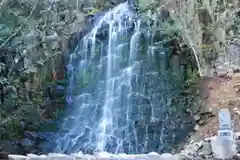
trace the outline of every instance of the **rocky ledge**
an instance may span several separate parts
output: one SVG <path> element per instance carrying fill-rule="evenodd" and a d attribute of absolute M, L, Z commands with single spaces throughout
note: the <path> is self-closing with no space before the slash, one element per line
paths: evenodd
<path fill-rule="evenodd" d="M 129 160 L 183 160 L 204 160 L 202 159 L 214 160 L 219 152 L 222 152 L 221 147 L 221 145 L 223 145 L 225 149 L 225 144 L 220 144 L 218 140 L 217 142 L 218 137 L 217 136 L 213 136 L 205 139 L 198 142 L 194 142 L 192 141 L 187 144 L 183 148 L 180 152 L 181 153 L 174 154 L 168 153 L 160 154 L 153 152 L 146 154 L 129 155 L 125 154 L 113 154 L 105 152 L 100 152 L 96 153 L 93 155 L 83 154 L 82 152 L 70 154 L 70 155 L 54 153 L 50 153 L 47 155 L 41 155 L 29 154 L 25 156 L 21 155 L 8 155 L 8 159 L 11 160 L 122 160 L 120 159 Z M 235 146 L 234 147 L 233 152 L 232 152 L 234 156 L 230 159 L 240 160 L 240 147 L 240 133 L 235 133 L 233 142 Z"/>

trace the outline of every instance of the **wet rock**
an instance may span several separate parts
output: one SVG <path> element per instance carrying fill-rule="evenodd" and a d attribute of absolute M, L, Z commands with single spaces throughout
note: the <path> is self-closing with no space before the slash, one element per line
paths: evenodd
<path fill-rule="evenodd" d="M 200 149 L 198 154 L 201 156 L 208 156 L 212 154 L 211 143 L 209 142 L 202 141 L 202 147 Z"/>
<path fill-rule="evenodd" d="M 138 11 L 138 7 L 137 0 L 127 0 L 129 6 L 131 10 L 136 11 Z"/>
<path fill-rule="evenodd" d="M 193 160 L 191 159 L 198 160 L 209 159 L 213 159 L 212 148 L 211 149 L 211 144 L 210 140 L 211 138 L 205 140 L 203 140 L 199 142 L 190 142 L 190 144 L 186 145 L 182 151 L 178 155 L 177 153 L 179 160 Z"/>
<path fill-rule="evenodd" d="M 18 147 L 18 149 L 22 149 L 22 153 L 29 153 L 29 152 L 33 153 L 37 153 L 38 151 L 38 146 L 36 145 L 36 141 L 31 139 L 25 138 L 24 139 L 18 140 L 16 143 Z M 19 152 L 20 151 L 16 152 L 19 153 Z"/>
<path fill-rule="evenodd" d="M 21 140 L 20 139 L 19 143 L 21 146 L 30 147 L 34 146 L 34 142 L 26 138 Z"/>
<path fill-rule="evenodd" d="M 237 153 L 240 153 L 240 140 L 236 140 L 236 149 Z"/>
<path fill-rule="evenodd" d="M 196 155 L 199 150 L 202 146 L 202 142 L 195 142 L 191 144 L 188 144 L 181 153 L 185 155 Z"/>
<path fill-rule="evenodd" d="M 240 160 L 240 154 L 235 155 L 233 156 L 233 160 Z"/>
<path fill-rule="evenodd" d="M 8 154 L 4 152 L 0 152 L 0 159 L 3 160 L 7 160 L 8 158 Z"/>
<path fill-rule="evenodd" d="M 20 153 L 23 151 L 21 150 L 17 147 L 15 142 L 9 141 L 3 141 L 2 139 L 0 146 L 1 146 L 0 149 L 7 153 Z"/>
<path fill-rule="evenodd" d="M 26 138 L 35 139 L 39 136 L 38 135 L 36 132 L 25 131 L 24 134 Z"/>

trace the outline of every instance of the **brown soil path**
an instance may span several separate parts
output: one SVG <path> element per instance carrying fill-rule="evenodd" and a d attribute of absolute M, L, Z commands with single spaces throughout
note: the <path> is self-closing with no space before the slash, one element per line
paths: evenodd
<path fill-rule="evenodd" d="M 204 106 L 203 110 L 207 111 L 211 110 L 214 117 L 208 118 L 204 120 L 205 122 L 206 123 L 198 128 L 196 133 L 193 133 L 192 138 L 195 140 L 203 139 L 203 138 L 215 135 L 217 134 L 218 126 L 218 109 L 227 107 L 231 111 L 233 123 L 234 131 L 240 131 L 240 74 L 238 73 L 230 76 L 214 77 L 206 77 L 202 79 L 201 84 L 201 92 L 205 98 L 204 101 Z"/>

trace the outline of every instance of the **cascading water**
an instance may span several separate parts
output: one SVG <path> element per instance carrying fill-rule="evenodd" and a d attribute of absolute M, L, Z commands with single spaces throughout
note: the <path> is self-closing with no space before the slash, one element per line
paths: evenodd
<path fill-rule="evenodd" d="M 152 36 L 148 32 L 148 36 L 143 37 L 140 20 L 134 20 L 134 14 L 129 8 L 128 3 L 122 3 L 107 13 L 97 22 L 91 32 L 84 37 L 72 55 L 68 67 L 69 75 L 68 100 L 70 112 L 64 120 L 56 138 L 56 145 L 55 152 L 79 152 L 106 151 L 116 153 L 141 153 L 153 151 L 160 152 L 167 150 L 177 141 L 176 129 L 183 133 L 184 128 L 177 119 L 179 116 L 169 102 L 180 91 L 174 90 L 180 86 L 176 82 L 172 82 L 165 78 L 166 74 L 162 70 L 164 62 L 164 58 L 159 57 L 164 53 L 162 49 L 156 50 L 151 41 Z M 107 29 L 109 33 L 105 39 L 99 39 L 97 35 Z M 146 43 L 146 50 L 142 49 L 142 43 Z"/>

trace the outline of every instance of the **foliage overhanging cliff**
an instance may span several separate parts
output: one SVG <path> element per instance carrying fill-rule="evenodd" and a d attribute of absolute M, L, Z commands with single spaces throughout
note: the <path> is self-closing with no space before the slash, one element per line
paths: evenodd
<path fill-rule="evenodd" d="M 232 63 L 234 69 L 234 65 L 240 67 L 234 62 L 229 62 L 230 60 L 226 58 L 230 55 L 233 49 L 231 46 L 234 40 L 239 46 L 239 41 L 240 29 L 239 18 L 240 20 L 240 5 L 239 1 L 235 0 L 215 0 L 207 1 L 209 0 L 191 1 L 187 0 L 185 1 L 177 0 L 163 1 L 165 0 L 156 1 L 153 3 L 148 2 L 144 0 L 140 0 L 139 3 L 143 11 L 147 11 L 150 10 L 150 16 L 154 16 L 161 11 L 158 9 L 164 8 L 169 11 L 171 16 L 174 20 L 180 27 L 181 34 L 185 42 L 191 47 L 198 62 L 199 74 L 202 76 L 211 76 L 214 71 L 214 61 L 218 59 L 219 56 L 224 56 L 224 63 Z"/>

